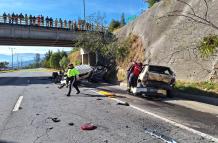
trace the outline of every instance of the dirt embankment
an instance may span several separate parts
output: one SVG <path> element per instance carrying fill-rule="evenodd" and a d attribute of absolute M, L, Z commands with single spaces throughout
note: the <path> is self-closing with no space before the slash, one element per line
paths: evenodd
<path fill-rule="evenodd" d="M 189 5 L 179 2 L 176 0 L 163 0 L 156 4 L 151 8 L 145 12 L 133 22 L 127 25 L 122 28 L 116 33 L 117 37 L 121 39 L 127 37 L 132 34 L 138 36 L 138 41 L 133 46 L 132 57 L 140 57 L 142 51 L 145 59 L 145 63 L 169 66 L 176 72 L 177 79 L 181 80 L 192 81 L 205 81 L 213 79 L 213 81 L 217 81 L 218 77 L 218 56 L 216 55 L 206 59 L 201 58 L 200 54 L 198 50 L 198 46 L 202 38 L 211 34 L 218 34 L 218 30 L 206 25 L 199 22 L 195 22 L 183 16 L 174 16 L 164 17 L 170 12 L 175 11 L 179 11 L 183 14 L 191 13 L 195 12 L 195 14 L 201 17 L 204 17 L 207 11 L 206 6 L 203 0 L 183 0 L 189 4 Z M 208 6 L 209 8 L 207 14 L 209 20 L 218 26 L 218 1 L 214 0 L 212 1 L 208 1 Z M 119 63 L 120 67 L 126 67 L 126 64 Z M 119 73 L 126 72 L 121 70 Z M 190 6 L 193 8 L 192 10 Z"/>
<path fill-rule="evenodd" d="M 130 35 L 132 39 L 131 45 L 129 49 L 129 53 L 128 54 L 123 60 L 117 61 L 118 68 L 117 77 L 118 81 L 121 81 L 126 80 L 126 72 L 131 63 L 134 61 L 142 62 L 145 61 L 145 56 L 144 54 L 145 50 L 143 46 L 142 39 L 139 37 L 134 35 Z"/>

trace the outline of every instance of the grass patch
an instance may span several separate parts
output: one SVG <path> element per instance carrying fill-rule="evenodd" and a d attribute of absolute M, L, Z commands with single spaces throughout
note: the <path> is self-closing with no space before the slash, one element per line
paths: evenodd
<path fill-rule="evenodd" d="M 47 68 L 41 68 L 37 69 L 25 69 L 19 71 L 26 72 L 58 72 L 59 70 Z"/>
<path fill-rule="evenodd" d="M 0 70 L 0 73 L 6 73 L 13 72 L 17 72 L 19 70 Z"/>
<path fill-rule="evenodd" d="M 177 81 L 176 86 L 175 84 L 175 89 L 176 89 L 183 92 L 191 94 L 204 96 L 217 97 L 218 99 L 218 83 L 206 82 L 189 82 Z"/>

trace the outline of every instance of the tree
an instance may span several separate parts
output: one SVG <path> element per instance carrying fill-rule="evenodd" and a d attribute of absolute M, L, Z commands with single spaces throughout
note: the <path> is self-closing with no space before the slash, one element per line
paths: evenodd
<path fill-rule="evenodd" d="M 159 0 L 145 0 L 145 2 L 149 4 L 149 8 L 151 8 L 155 3 L 161 1 Z"/>
<path fill-rule="evenodd" d="M 45 55 L 45 60 L 47 60 L 47 62 L 50 58 L 52 54 L 52 51 L 49 50 Z"/>
<path fill-rule="evenodd" d="M 121 27 L 126 25 L 125 18 L 124 12 L 123 14 L 122 12 L 120 24 Z"/>
<path fill-rule="evenodd" d="M 62 58 L 59 63 L 61 68 L 64 69 L 66 68 L 69 62 L 69 58 L 68 60 L 67 56 L 66 56 L 62 57 Z"/>
<path fill-rule="evenodd" d="M 35 56 L 35 62 L 36 68 L 39 68 L 40 64 L 40 54 L 38 52 Z"/>
<path fill-rule="evenodd" d="M 57 69 L 60 68 L 60 64 L 59 63 L 61 59 L 62 58 L 58 52 L 57 53 L 53 53 L 50 58 L 49 63 L 50 61 L 50 67 L 53 68 Z"/>
<path fill-rule="evenodd" d="M 120 27 L 121 25 L 121 23 L 120 22 L 113 19 L 112 20 L 109 26 L 109 31 L 112 32 L 116 29 Z"/>
<path fill-rule="evenodd" d="M 5 68 L 10 64 L 8 62 L 0 62 L 0 68 Z"/>

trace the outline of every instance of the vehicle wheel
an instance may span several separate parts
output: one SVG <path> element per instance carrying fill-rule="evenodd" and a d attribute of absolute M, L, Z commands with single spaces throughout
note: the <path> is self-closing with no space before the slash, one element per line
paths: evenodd
<path fill-rule="evenodd" d="M 168 90 L 167 93 L 167 97 L 172 98 L 174 97 L 172 90 Z"/>

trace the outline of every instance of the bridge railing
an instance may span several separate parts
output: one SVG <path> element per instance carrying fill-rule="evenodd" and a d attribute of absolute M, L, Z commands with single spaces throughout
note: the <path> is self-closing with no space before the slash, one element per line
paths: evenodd
<path fill-rule="evenodd" d="M 0 17 L 0 23 L 14 25 L 22 25 L 26 26 L 41 27 L 49 28 L 62 29 L 74 31 L 95 31 L 104 32 L 108 29 L 107 28 L 101 25 L 96 25 L 89 23 L 85 22 L 84 20 L 74 21 L 68 21 L 62 20 L 64 21 L 56 20 L 42 20 L 42 19 L 38 17 L 30 19 L 29 17 L 24 18 L 16 17 L 11 17 L 5 16 L 7 17 L 1 16 Z"/>

